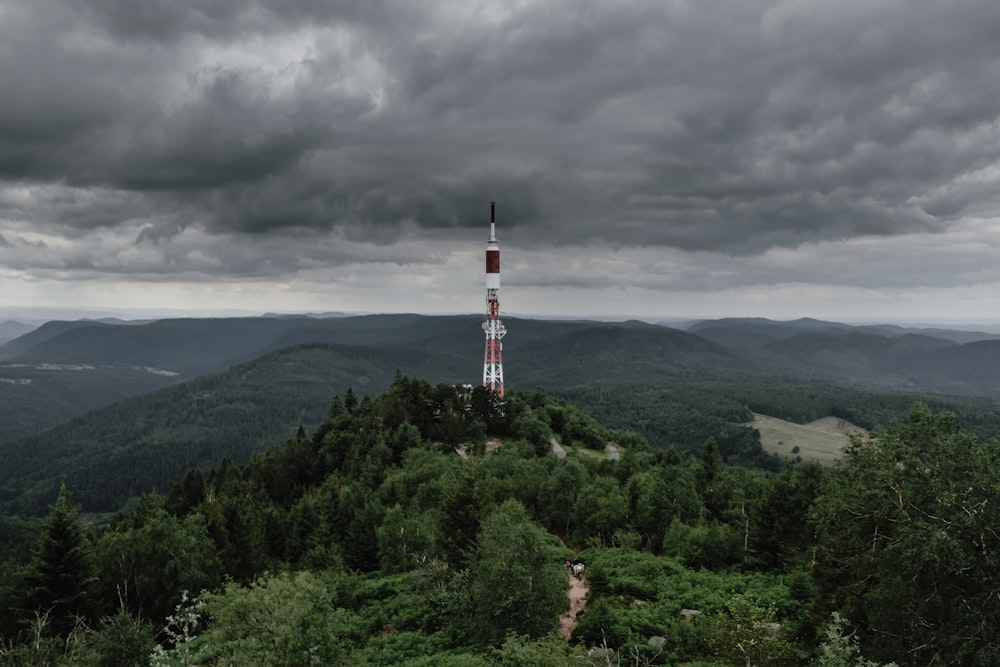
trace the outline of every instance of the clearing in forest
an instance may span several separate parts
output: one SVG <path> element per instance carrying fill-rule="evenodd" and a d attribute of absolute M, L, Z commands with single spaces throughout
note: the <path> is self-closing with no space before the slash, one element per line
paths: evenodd
<path fill-rule="evenodd" d="M 830 416 L 802 425 L 755 413 L 752 426 L 760 432 L 762 448 L 766 451 L 789 459 L 799 455 L 803 461 L 813 461 L 829 465 L 838 458 L 849 441 L 846 434 L 850 432 L 867 433 L 864 429 L 845 420 Z M 799 450 L 793 451 L 796 446 Z"/>

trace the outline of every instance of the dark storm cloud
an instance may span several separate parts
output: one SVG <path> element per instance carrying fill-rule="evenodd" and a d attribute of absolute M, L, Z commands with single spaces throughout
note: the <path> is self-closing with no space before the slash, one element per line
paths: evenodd
<path fill-rule="evenodd" d="M 188 228 L 214 235 L 283 233 L 304 243 L 332 232 L 389 247 L 409 225 L 433 236 L 451 228 L 484 226 L 490 199 L 497 200 L 500 221 L 521 244 L 676 248 L 750 255 L 807 242 L 944 230 L 964 215 L 995 215 L 1000 81 L 1000 6 L 991 0 L 888 2 L 561 1 L 524 3 L 287 2 L 87 0 L 0 1 L 0 183 L 35 191 L 14 219 L 72 237 L 96 228 L 130 227 L 135 243 L 165 246 Z M 292 240 L 286 258 L 269 257 L 272 266 L 297 266 Z"/>

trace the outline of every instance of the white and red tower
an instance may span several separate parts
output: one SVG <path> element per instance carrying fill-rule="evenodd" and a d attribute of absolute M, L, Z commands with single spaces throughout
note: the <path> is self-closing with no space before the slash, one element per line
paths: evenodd
<path fill-rule="evenodd" d="M 490 233 L 486 249 L 486 321 L 482 324 L 485 334 L 485 345 L 483 379 L 483 385 L 501 396 L 504 394 L 504 385 L 502 355 L 502 338 L 507 333 L 499 315 L 500 271 L 500 251 L 495 235 L 495 202 L 491 202 L 490 215 Z"/>

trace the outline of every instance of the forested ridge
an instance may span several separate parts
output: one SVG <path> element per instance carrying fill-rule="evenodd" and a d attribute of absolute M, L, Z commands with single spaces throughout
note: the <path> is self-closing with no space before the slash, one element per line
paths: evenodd
<path fill-rule="evenodd" d="M 46 419 L 40 396 L 60 397 L 59 405 L 97 400 L 86 389 L 100 384 L 102 396 L 140 386 L 129 384 L 151 373 L 140 370 L 44 370 L 45 381 L 27 386 L 0 382 L 0 423 L 10 429 L 36 423 L 35 434 L 0 444 L 0 512 L 43 515 L 62 481 L 69 485 L 85 511 L 112 512 L 149 491 L 161 491 L 192 466 L 206 471 L 225 457 L 240 465 L 302 426 L 310 431 L 323 421 L 330 396 L 348 389 L 375 395 L 389 388 L 396 368 L 435 382 L 460 383 L 482 371 L 475 358 L 466 351 L 482 344 L 470 317 L 385 316 L 318 321 L 306 318 L 259 323 L 255 320 L 167 321 L 159 325 L 85 327 L 58 326 L 34 332 L 40 349 L 16 340 L 18 353 L 44 358 L 50 342 L 86 330 L 84 341 L 59 359 L 86 360 L 85 349 L 108 361 L 115 345 L 100 343 L 102 331 L 118 330 L 115 340 L 127 340 L 129 356 L 149 347 L 154 357 L 133 356 L 135 362 L 171 356 L 155 343 L 170 340 L 165 331 L 180 330 L 184 342 L 210 331 L 217 349 L 248 326 L 256 327 L 239 349 L 281 348 L 221 373 L 194 378 L 176 385 L 177 378 L 154 376 L 174 386 L 125 398 L 62 423 L 50 415 L 52 427 L 41 431 L 36 424 Z M 909 392 L 809 373 L 789 374 L 778 364 L 769 365 L 689 333 L 643 323 L 550 322 L 517 319 L 518 337 L 508 347 L 508 387 L 528 390 L 542 385 L 610 427 L 637 431 L 655 448 L 696 455 L 707 437 L 714 437 L 726 462 L 777 470 L 781 463 L 764 455 L 750 422 L 752 411 L 801 423 L 832 414 L 869 429 L 905 417 L 917 397 L 935 410 L 950 410 L 983 441 L 1000 435 L 1000 412 L 991 398 L 935 394 L 917 385 Z M 0 369 L 0 377 L 26 372 L 19 366 Z M 965 345 L 942 341 L 949 348 L 976 348 L 976 342 Z M 301 343 L 317 338 L 341 342 Z"/>
<path fill-rule="evenodd" d="M 1000 446 L 971 436 L 953 415 L 916 404 L 907 418 L 866 438 L 855 437 L 834 469 L 792 463 L 773 471 L 726 465 L 715 438 L 706 438 L 696 456 L 654 447 L 638 434 L 610 429 L 541 389 L 498 397 L 483 389 L 427 382 L 397 374 L 387 391 L 374 398 L 349 391 L 331 401 L 322 424 L 238 465 L 225 461 L 206 472 L 195 467 L 161 494 L 145 494 L 135 507 L 98 526 L 81 522 L 71 486 L 60 489 L 43 521 L 3 520 L 0 593 L 0 665 L 505 665 L 877 665 L 994 665 L 1000 663 L 1000 644 L 993 631 L 1000 621 L 996 493 L 1000 470 Z M 586 610 L 568 643 L 554 632 L 567 602 L 565 560 L 582 560 L 591 591 Z M 620 460 L 604 456 L 608 442 L 622 451 Z M 551 447 L 553 437 L 567 453 L 560 458 Z"/>

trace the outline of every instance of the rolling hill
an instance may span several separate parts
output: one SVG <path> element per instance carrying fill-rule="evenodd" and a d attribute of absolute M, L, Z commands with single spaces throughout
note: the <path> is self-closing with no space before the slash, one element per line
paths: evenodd
<path fill-rule="evenodd" d="M 75 497 L 88 509 L 115 509 L 126 499 L 180 477 L 190 466 L 211 467 L 226 457 L 238 462 L 321 422 L 334 395 L 377 393 L 387 388 L 397 370 L 435 382 L 478 384 L 482 338 L 478 316 L 375 315 L 322 319 L 307 317 L 170 320 L 130 325 L 115 323 L 50 323 L 0 348 L 0 502 L 6 511 L 43 512 L 61 480 L 73 485 Z M 641 432 L 655 446 L 695 453 L 708 437 L 716 437 L 726 458 L 753 465 L 761 449 L 748 426 L 752 411 L 803 423 L 831 414 L 868 428 L 905 415 L 916 399 L 938 409 L 950 409 L 983 438 L 1000 434 L 1000 413 L 990 396 L 1000 395 L 1000 341 L 984 339 L 962 344 L 948 338 L 895 330 L 888 335 L 864 328 L 805 320 L 790 324 L 765 321 L 704 323 L 686 331 L 640 322 L 541 321 L 506 318 L 505 367 L 508 390 L 540 388 L 572 402 L 609 426 Z M 722 345 L 719 340 L 740 336 L 757 343 Z"/>
<path fill-rule="evenodd" d="M 332 398 L 351 389 L 359 395 L 379 393 L 391 384 L 397 368 L 402 366 L 436 382 L 460 383 L 469 366 L 467 358 L 402 346 L 352 346 L 315 344 L 284 349 L 216 375 L 206 376 L 160 391 L 132 397 L 75 418 L 43 433 L 0 446 L 0 457 L 5 464 L 0 472 L 0 505 L 13 513 L 37 513 L 45 508 L 62 482 L 74 489 L 74 497 L 88 510 L 114 511 L 126 498 L 163 487 L 164 482 L 180 478 L 191 467 L 211 468 L 226 458 L 242 464 L 252 455 L 293 437 L 299 426 L 311 431 L 327 416 Z"/>
<path fill-rule="evenodd" d="M 0 344 L 2 344 L 27 334 L 37 327 L 12 320 L 11 320 L 0 322 Z"/>
<path fill-rule="evenodd" d="M 456 345 L 476 347 L 481 335 L 476 317 L 425 317 L 412 314 L 318 319 L 310 317 L 190 319 L 171 319 L 132 325 L 92 321 L 51 322 L 0 347 L 0 443 L 12 441 L 123 398 L 149 392 L 232 367 L 277 350 L 306 343 L 377 345 L 422 341 L 430 349 L 446 350 Z"/>

